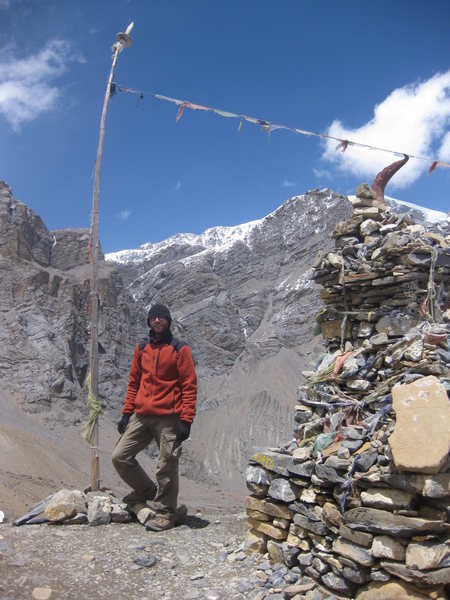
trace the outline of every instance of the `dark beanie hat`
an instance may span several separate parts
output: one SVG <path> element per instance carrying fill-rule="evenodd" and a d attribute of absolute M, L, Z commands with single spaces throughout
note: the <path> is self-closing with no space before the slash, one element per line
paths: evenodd
<path fill-rule="evenodd" d="M 158 316 L 167 318 L 169 323 L 169 327 L 171 325 L 172 319 L 168 308 L 163 305 L 159 304 L 154 304 L 156 305 L 152 305 L 148 313 L 148 320 L 150 320 L 150 318 Z"/>

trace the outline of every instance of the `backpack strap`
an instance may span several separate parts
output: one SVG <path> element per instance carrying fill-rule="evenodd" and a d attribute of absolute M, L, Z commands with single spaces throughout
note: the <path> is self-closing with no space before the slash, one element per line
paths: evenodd
<path fill-rule="evenodd" d="M 173 337 L 170 343 L 170 344 L 174 349 L 177 353 L 181 350 L 181 348 L 187 345 L 186 343 L 178 339 Z M 139 351 L 143 351 L 146 345 L 150 342 L 150 338 L 142 338 L 138 343 L 138 347 Z"/>
<path fill-rule="evenodd" d="M 138 345 L 139 351 L 142 351 L 145 347 L 150 341 L 151 340 L 147 337 L 148 338 L 141 338 L 143 339 L 139 340 Z"/>
<path fill-rule="evenodd" d="M 176 338 L 172 338 L 171 342 L 170 343 L 173 347 L 177 353 L 181 350 L 181 348 L 187 345 L 186 343 Z"/>

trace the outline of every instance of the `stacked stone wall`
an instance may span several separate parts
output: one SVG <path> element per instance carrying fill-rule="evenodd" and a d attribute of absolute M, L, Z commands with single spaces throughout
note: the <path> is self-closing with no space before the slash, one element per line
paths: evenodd
<path fill-rule="evenodd" d="M 364 187 L 354 202 L 353 216 L 338 225 L 332 235 L 336 240 L 335 251 L 317 258 L 313 278 L 324 287 L 321 294 L 325 307 L 316 319 L 328 351 L 304 374 L 305 382 L 299 389 L 295 415 L 295 439 L 282 447 L 255 452 L 248 465 L 246 479 L 251 494 L 246 499 L 249 530 L 247 542 L 249 551 L 267 552 L 273 561 L 283 563 L 301 578 L 308 591 L 297 598 L 444 598 L 450 582 L 450 477 L 449 460 L 450 438 L 449 371 L 450 295 L 450 240 L 448 224 L 426 226 L 415 224 L 408 215 L 398 215 L 375 205 Z"/>

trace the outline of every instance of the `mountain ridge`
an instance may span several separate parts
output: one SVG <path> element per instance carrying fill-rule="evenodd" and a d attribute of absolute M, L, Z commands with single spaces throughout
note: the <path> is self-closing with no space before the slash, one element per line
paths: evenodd
<path fill-rule="evenodd" d="M 272 217 L 276 217 L 277 212 L 287 203 L 297 200 L 301 200 L 306 194 L 289 197 L 276 209 L 264 217 L 241 224 L 232 226 L 215 226 L 207 229 L 199 234 L 187 233 L 177 233 L 159 242 L 147 242 L 134 249 L 127 249 L 106 253 L 104 258 L 109 261 L 125 264 L 132 262 L 142 262 L 169 246 L 186 244 L 194 247 L 199 246 L 205 250 L 226 251 L 232 245 L 240 241 L 247 245 L 251 242 L 249 238 L 254 230 L 263 226 Z M 447 215 L 443 212 L 429 209 L 391 197 L 386 196 L 387 203 L 399 212 L 414 211 L 422 215 L 420 219 L 433 223 L 448 219 Z M 322 188 L 305 193 L 318 192 L 327 192 L 330 188 Z M 350 195 L 349 199 L 356 198 Z"/>

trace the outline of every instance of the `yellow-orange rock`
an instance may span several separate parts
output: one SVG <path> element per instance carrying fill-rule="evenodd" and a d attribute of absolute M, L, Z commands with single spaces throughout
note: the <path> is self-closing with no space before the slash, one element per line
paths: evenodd
<path fill-rule="evenodd" d="M 396 414 L 396 423 L 394 431 L 389 440 L 395 466 L 400 471 L 434 474 L 438 473 L 446 462 L 450 448 L 450 405 L 445 389 L 436 377 L 429 376 L 406 385 L 400 385 L 392 387 L 393 407 Z"/>

